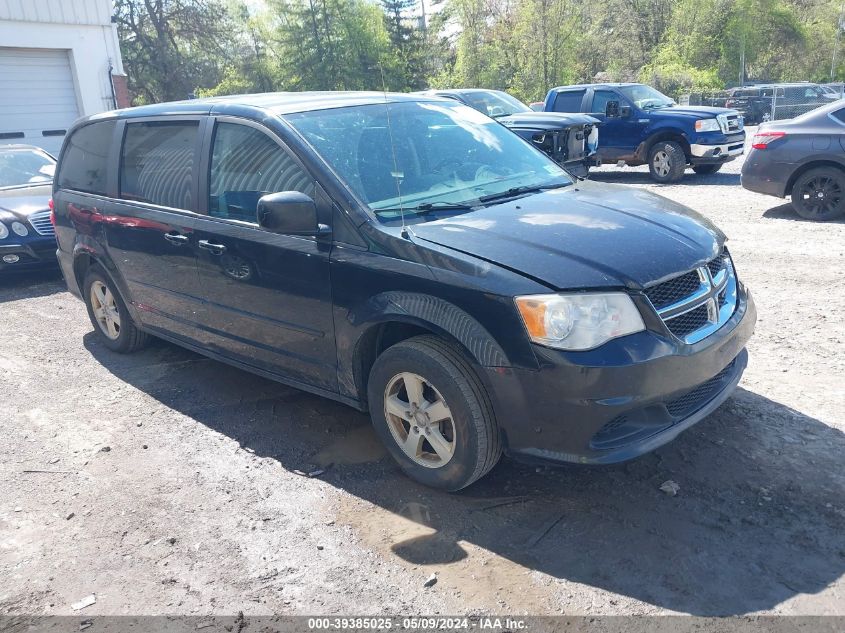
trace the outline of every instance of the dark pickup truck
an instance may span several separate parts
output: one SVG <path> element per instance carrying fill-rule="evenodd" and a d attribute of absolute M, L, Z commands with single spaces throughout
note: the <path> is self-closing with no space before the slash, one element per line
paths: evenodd
<path fill-rule="evenodd" d="M 657 182 L 666 183 L 679 181 L 688 165 L 698 174 L 713 174 L 724 164 L 743 154 L 745 137 L 743 117 L 736 111 L 724 108 L 697 106 L 679 106 L 671 99 L 653 88 L 642 84 L 624 83 L 558 86 L 550 90 L 546 97 L 545 108 L 546 112 L 569 113 L 587 113 L 601 121 L 601 138 L 596 156 L 601 162 L 635 166 L 648 164 L 652 178 Z"/>
<path fill-rule="evenodd" d="M 421 94 L 451 98 L 493 118 L 521 137 L 531 142 L 576 176 L 586 176 L 590 166 L 600 164 L 596 156 L 598 141 L 598 119 L 582 114 L 565 114 L 535 111 L 514 97 L 503 91 L 482 89 L 430 90 Z"/>

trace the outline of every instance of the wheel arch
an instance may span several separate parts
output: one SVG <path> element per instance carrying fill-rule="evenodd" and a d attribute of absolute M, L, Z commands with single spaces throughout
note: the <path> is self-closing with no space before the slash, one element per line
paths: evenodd
<path fill-rule="evenodd" d="M 115 284 L 123 299 L 131 316 L 136 323 L 140 322 L 135 305 L 132 301 L 124 280 L 116 268 L 109 259 L 87 244 L 79 243 L 74 247 L 72 265 L 73 273 L 82 297 L 85 302 L 84 294 L 85 290 L 84 285 L 85 277 L 92 266 L 99 266 Z"/>
<path fill-rule="evenodd" d="M 804 174 L 812 169 L 827 167 L 836 169 L 845 174 L 845 165 L 834 160 L 830 159 L 823 159 L 819 160 L 814 160 L 802 165 L 797 169 L 793 173 L 788 180 L 785 187 L 783 195 L 786 196 L 791 195 L 792 189 L 796 181 Z"/>
<path fill-rule="evenodd" d="M 691 155 L 691 149 L 690 144 L 686 136 L 682 130 L 674 128 L 663 128 L 652 133 L 640 146 L 639 157 L 644 163 L 648 162 L 649 153 L 654 144 L 663 141 L 673 141 L 678 143 L 683 150 L 688 162 Z"/>
<path fill-rule="evenodd" d="M 371 368 L 380 354 L 393 345 L 407 339 L 426 334 L 434 335 L 448 342 L 479 366 L 501 367 L 510 365 L 505 352 L 492 336 L 478 321 L 456 306 L 444 300 L 428 295 L 400 292 L 388 292 L 368 302 L 369 314 L 356 315 L 365 317 L 360 323 L 361 329 L 352 351 L 351 370 L 354 387 L 363 405 L 366 405 L 367 382 Z"/>

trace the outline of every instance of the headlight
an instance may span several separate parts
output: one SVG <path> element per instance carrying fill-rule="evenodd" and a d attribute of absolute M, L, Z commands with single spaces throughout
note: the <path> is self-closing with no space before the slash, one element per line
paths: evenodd
<path fill-rule="evenodd" d="M 697 120 L 695 123 L 695 130 L 699 132 L 720 131 L 721 129 L 718 120 L 715 118 L 708 119 Z"/>
<path fill-rule="evenodd" d="M 0 239 L 4 239 L 9 236 L 9 231 L 6 225 L 2 222 L 0 222 Z"/>
<path fill-rule="evenodd" d="M 13 222 L 11 225 L 12 230 L 18 235 L 24 238 L 29 232 L 26 226 L 19 222 Z"/>
<path fill-rule="evenodd" d="M 533 342 L 553 348 L 569 350 L 586 350 L 595 348 L 612 339 L 644 330 L 645 326 L 640 314 L 630 297 L 625 292 L 601 293 L 532 295 L 516 297 L 516 305 L 530 337 Z"/>

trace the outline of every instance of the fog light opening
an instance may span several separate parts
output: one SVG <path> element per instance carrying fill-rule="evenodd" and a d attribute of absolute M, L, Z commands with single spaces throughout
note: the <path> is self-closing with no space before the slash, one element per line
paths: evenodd
<path fill-rule="evenodd" d="M 11 264 L 17 263 L 20 259 L 19 255 L 13 254 L 6 254 L 8 255 L 4 255 L 2 259 L 4 263 Z"/>

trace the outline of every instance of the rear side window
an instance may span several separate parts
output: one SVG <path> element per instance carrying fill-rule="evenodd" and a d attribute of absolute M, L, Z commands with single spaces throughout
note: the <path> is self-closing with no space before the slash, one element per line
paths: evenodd
<path fill-rule="evenodd" d="M 829 115 L 831 116 L 840 122 L 845 124 L 845 108 L 834 111 Z"/>
<path fill-rule="evenodd" d="M 555 99 L 554 107 L 554 111 L 558 112 L 573 113 L 577 113 L 581 111 L 581 104 L 586 90 L 577 90 L 575 91 L 568 91 L 558 93 Z"/>
<path fill-rule="evenodd" d="M 252 127 L 233 123 L 220 123 L 216 128 L 210 168 L 208 213 L 212 216 L 256 223 L 257 202 L 263 195 L 285 191 L 298 191 L 314 197 L 314 182 L 287 151 L 266 134 Z"/>
<path fill-rule="evenodd" d="M 120 173 L 120 198 L 154 204 L 179 209 L 194 210 L 193 185 L 196 166 L 196 149 L 199 121 L 155 121 L 127 124 L 122 153 Z"/>
<path fill-rule="evenodd" d="M 116 122 L 112 120 L 90 124 L 75 130 L 68 141 L 63 155 L 57 180 L 59 188 L 70 189 L 89 193 L 107 195 L 107 173 L 108 155 Z"/>

